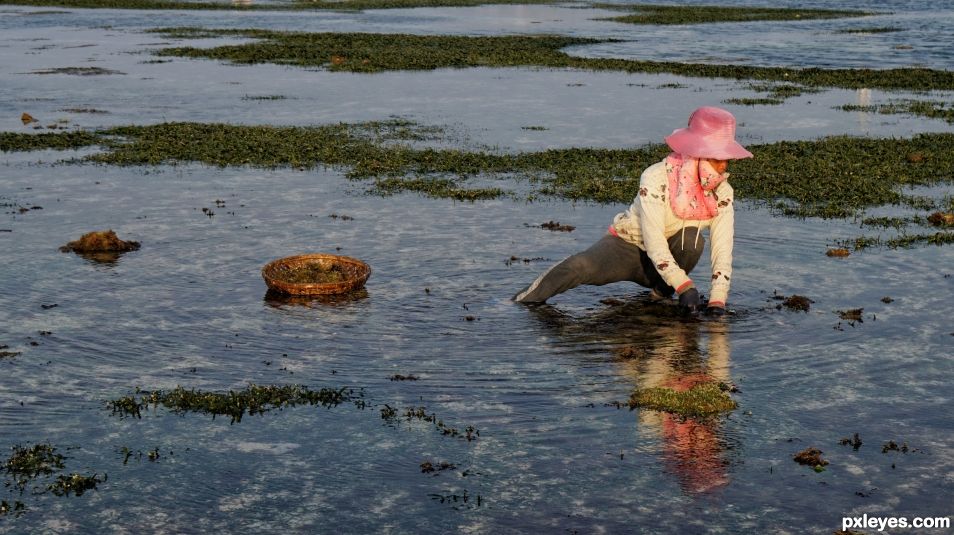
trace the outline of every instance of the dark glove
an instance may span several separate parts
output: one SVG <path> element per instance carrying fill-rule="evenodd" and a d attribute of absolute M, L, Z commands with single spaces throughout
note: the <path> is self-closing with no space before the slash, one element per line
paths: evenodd
<path fill-rule="evenodd" d="M 693 287 L 686 290 L 679 295 L 678 302 L 681 310 L 690 313 L 697 313 L 700 309 L 700 297 L 697 289 Z"/>
<path fill-rule="evenodd" d="M 727 310 L 722 306 L 716 305 L 707 307 L 706 314 L 717 317 L 721 317 L 725 315 Z"/>

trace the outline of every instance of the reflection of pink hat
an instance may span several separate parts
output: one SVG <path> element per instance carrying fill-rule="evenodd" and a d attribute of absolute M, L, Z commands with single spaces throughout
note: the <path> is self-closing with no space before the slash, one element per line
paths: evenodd
<path fill-rule="evenodd" d="M 729 112 L 720 108 L 712 107 L 699 107 L 690 116 L 687 128 L 677 129 L 669 136 L 665 138 L 666 144 L 676 152 L 688 157 L 724 160 L 748 158 L 754 156 L 735 140 L 736 121 L 733 115 Z"/>

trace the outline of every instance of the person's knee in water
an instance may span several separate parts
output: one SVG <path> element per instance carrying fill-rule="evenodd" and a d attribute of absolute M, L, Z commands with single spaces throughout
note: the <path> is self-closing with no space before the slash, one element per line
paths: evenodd
<path fill-rule="evenodd" d="M 712 268 L 710 297 L 707 310 L 716 314 L 724 313 L 731 277 L 734 228 L 733 191 L 727 180 L 728 160 L 753 157 L 751 153 L 735 140 L 735 119 L 728 111 L 712 107 L 702 107 L 691 113 L 687 128 L 676 129 L 665 141 L 673 151 L 668 157 L 642 171 L 638 192 L 629 208 L 615 217 L 607 234 L 596 245 L 550 268 L 512 299 L 524 303 L 541 303 L 553 296 L 580 285 L 602 285 L 612 282 L 631 281 L 651 289 L 654 295 L 663 299 L 678 293 L 680 306 L 689 311 L 697 311 L 702 303 L 694 282 L 688 276 L 701 257 L 704 245 L 702 230 L 708 230 Z"/>

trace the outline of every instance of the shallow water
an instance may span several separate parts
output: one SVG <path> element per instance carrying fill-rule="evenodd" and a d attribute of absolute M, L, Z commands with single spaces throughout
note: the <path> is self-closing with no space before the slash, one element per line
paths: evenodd
<path fill-rule="evenodd" d="M 395 532 L 404 533 L 479 532 L 830 532 L 840 528 L 842 516 L 948 516 L 954 467 L 954 423 L 949 386 L 954 329 L 947 312 L 954 286 L 954 254 L 950 247 L 865 251 L 840 260 L 824 256 L 827 245 L 866 232 L 851 221 L 785 220 L 754 204 L 739 203 L 732 309 L 736 313 L 723 322 L 683 320 L 630 284 L 576 289 L 539 308 L 516 307 L 508 298 L 547 266 L 597 240 L 621 205 L 500 200 L 464 203 L 405 195 L 383 198 L 364 195 L 367 183 L 346 181 L 341 170 L 217 169 L 194 165 L 124 168 L 55 163 L 85 153 L 3 153 L 0 169 L 0 246 L 5 258 L 0 279 L 0 343 L 19 356 L 0 359 L 0 447 L 50 442 L 66 455 L 68 472 L 108 474 L 108 480 L 80 497 L 22 496 L 6 491 L 2 499 L 25 501 L 31 510 L 19 518 L 0 516 L 0 532 Z M 175 24 L 272 27 L 353 29 L 475 33 L 500 31 L 508 7 L 345 14 L 160 14 L 111 11 L 24 16 L 29 9 L 9 8 L 0 20 L 0 129 L 25 132 L 18 115 L 27 110 L 45 125 L 62 118 L 84 128 L 181 120 L 290 124 L 377 120 L 400 114 L 426 124 L 449 125 L 453 144 L 493 145 L 503 150 L 535 150 L 551 146 L 629 146 L 658 141 L 694 106 L 746 94 L 742 83 L 669 77 L 522 69 L 484 69 L 356 75 L 267 66 L 237 67 L 178 59 L 162 64 L 141 63 L 159 40 L 137 28 Z M 142 388 L 240 389 L 249 383 L 355 388 L 368 406 L 296 407 L 239 421 L 157 410 L 138 419 L 113 416 L 104 403 Z M 782 106 L 733 109 L 745 142 L 804 139 L 839 133 L 883 136 L 952 130 L 946 122 L 832 111 L 832 106 L 870 98 L 874 104 L 900 95 L 837 90 L 792 99 Z M 364 297 L 341 303 L 274 299 L 258 273 L 270 259 L 309 251 L 337 252 L 362 258 L 374 268 Z M 695 425 L 642 410 L 617 409 L 635 388 L 669 383 L 702 374 L 737 384 L 739 408 L 721 420 Z M 144 246 L 111 264 L 98 264 L 56 249 L 86 231 L 107 228 Z M 444 436 L 428 421 L 381 418 L 383 407 L 425 407 L 449 426 L 480 430 L 475 441 Z M 565 17 L 587 34 L 618 25 L 584 22 L 583 11 L 533 7 L 532 18 Z M 127 73 L 101 76 L 19 74 L 48 68 L 95 65 Z M 794 452 L 818 446 L 831 464 L 821 474 L 791 461 Z M 806 295 L 814 301 L 808 313 L 776 309 L 773 292 Z M 848 20 L 798 23 L 803 41 Z M 550 232 L 536 226 L 551 219 L 577 227 L 572 233 Z M 864 307 L 863 323 L 841 321 L 835 311 Z M 857 431 L 865 443 L 857 452 L 837 441 Z M 424 461 L 454 463 L 454 469 L 422 474 Z M 905 442 L 918 451 L 881 453 L 887 441 Z M 644 360 L 619 360 L 621 348 L 645 349 Z M 749 43 L 756 62 L 778 59 Z M 688 31 L 634 27 L 611 31 L 654 32 Z M 63 113 L 66 108 L 94 108 L 110 113 Z M 395 374 L 418 376 L 418 381 L 390 381 Z M 279 93 L 285 100 L 242 100 Z M 468 20 L 464 14 L 482 10 L 488 17 Z"/>

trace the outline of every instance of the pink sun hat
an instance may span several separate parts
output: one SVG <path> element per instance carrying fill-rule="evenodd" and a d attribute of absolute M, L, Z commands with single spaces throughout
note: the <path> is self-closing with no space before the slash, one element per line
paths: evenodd
<path fill-rule="evenodd" d="M 699 107 L 689 117 L 688 128 L 675 129 L 672 134 L 665 138 L 666 144 L 676 152 L 689 157 L 724 160 L 748 158 L 753 157 L 752 153 L 747 150 L 735 140 L 736 120 L 731 113 L 723 109 L 715 107 Z"/>

